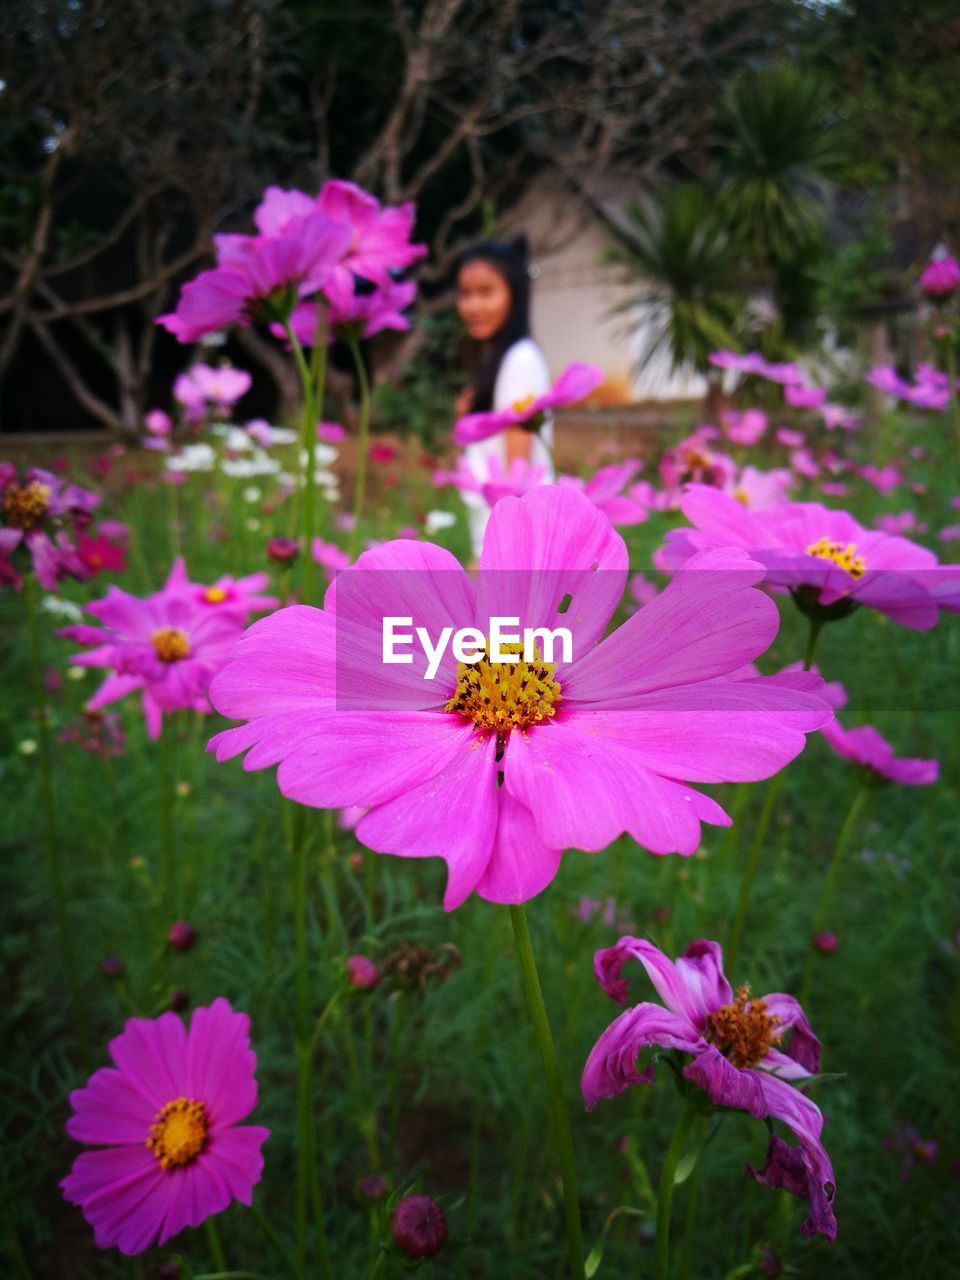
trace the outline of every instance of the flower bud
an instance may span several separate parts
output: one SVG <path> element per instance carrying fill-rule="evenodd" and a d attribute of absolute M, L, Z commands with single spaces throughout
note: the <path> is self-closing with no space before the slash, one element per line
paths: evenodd
<path fill-rule="evenodd" d="M 157 1274 L 158 1280 L 180 1280 L 183 1274 L 180 1264 L 174 1260 L 169 1260 L 161 1265 L 158 1269 Z"/>
<path fill-rule="evenodd" d="M 268 540 L 266 549 L 268 557 L 280 564 L 290 564 L 299 555 L 299 544 L 296 539 L 285 537 L 275 537 Z"/>
<path fill-rule="evenodd" d="M 381 977 L 380 969 L 368 957 L 357 954 L 348 957 L 346 963 L 348 985 L 352 987 L 367 990 L 371 990 L 377 986 Z"/>
<path fill-rule="evenodd" d="M 386 1195 L 388 1187 L 386 1180 L 381 1174 L 370 1174 L 361 1178 L 357 1186 L 357 1190 L 361 1199 L 373 1203 L 380 1201 Z"/>
<path fill-rule="evenodd" d="M 103 976 L 112 979 L 120 976 L 124 969 L 124 962 L 121 956 L 111 954 L 106 956 L 101 960 L 100 969 Z"/>
<path fill-rule="evenodd" d="M 814 948 L 823 954 L 830 954 L 834 952 L 838 949 L 839 943 L 837 936 L 833 932 L 827 931 L 820 931 L 813 936 L 813 944 Z"/>
<path fill-rule="evenodd" d="M 167 935 L 167 940 L 171 946 L 180 951 L 186 951 L 192 948 L 197 940 L 197 933 L 189 923 L 179 919 L 171 925 Z"/>
<path fill-rule="evenodd" d="M 398 1202 L 391 1215 L 390 1221 L 391 1237 L 397 1249 L 408 1257 L 416 1259 L 434 1257 L 446 1243 L 448 1236 L 445 1216 L 440 1205 L 430 1197 L 425 1195 L 406 1196 Z"/>
<path fill-rule="evenodd" d="M 173 989 L 170 994 L 169 1003 L 169 1009 L 174 1012 L 181 1012 L 188 1007 L 190 1001 L 190 997 L 189 993 L 186 989 L 178 987 Z"/>
<path fill-rule="evenodd" d="M 952 295 L 960 285 L 960 265 L 953 256 L 931 259 L 922 273 L 920 283 L 923 292 L 931 299 L 943 299 Z"/>

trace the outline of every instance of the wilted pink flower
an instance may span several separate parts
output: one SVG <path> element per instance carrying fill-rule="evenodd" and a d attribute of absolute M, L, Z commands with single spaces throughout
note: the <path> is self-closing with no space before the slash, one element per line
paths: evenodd
<path fill-rule="evenodd" d="M 37 468 L 28 468 L 22 479 L 13 463 L 3 462 L 0 466 L 0 583 L 20 589 L 22 578 L 12 559 L 19 548 L 28 551 L 33 572 L 41 586 L 50 591 L 56 590 L 57 582 L 68 575 L 84 582 L 90 575 L 90 570 L 77 553 L 71 539 L 89 525 L 93 510 L 100 501 L 98 496 L 50 472 Z"/>
<path fill-rule="evenodd" d="M 394 1245 L 406 1256 L 417 1259 L 434 1257 L 449 1239 L 444 1212 L 440 1205 L 430 1197 L 425 1195 L 406 1196 L 398 1202 L 391 1215 L 390 1222 L 391 1234 Z"/>
<path fill-rule="evenodd" d="M 443 857 L 449 866 L 445 908 L 456 908 L 472 892 L 496 902 L 525 902 L 553 880 L 564 849 L 601 850 L 625 830 L 652 852 L 692 854 L 700 842 L 700 822 L 729 823 L 717 804 L 681 781 L 743 781 L 772 775 L 803 748 L 804 736 L 830 718 L 815 676 L 731 678 L 771 643 L 779 623 L 775 605 L 750 585 L 763 573 L 738 551 L 703 556 L 610 637 L 600 640 L 622 593 L 627 571 L 627 549 L 606 518 L 583 496 L 558 485 L 499 502 L 491 514 L 475 583 L 450 553 L 424 542 L 395 541 L 365 553 L 330 586 L 323 609 L 289 607 L 251 626 L 214 686 L 213 697 L 222 714 L 250 722 L 218 735 L 209 745 L 222 760 L 247 751 L 247 769 L 279 764 L 278 781 L 284 795 L 315 807 L 365 806 L 356 838 L 379 853 Z M 422 650 L 408 666 L 383 663 L 383 618 L 413 616 L 435 637 L 443 627 L 475 627 L 481 636 L 477 662 L 460 662 L 447 647 L 431 679 Z M 519 617 L 521 627 L 556 627 L 559 605 L 570 596 L 563 620 L 573 642 L 563 662 L 512 662 L 508 678 L 482 651 L 492 617 Z M 494 704 L 489 692 L 507 681 Z"/>
<path fill-rule="evenodd" d="M 654 1066 L 640 1070 L 636 1061 L 642 1048 L 657 1046 L 690 1055 L 682 1074 L 705 1091 L 715 1106 L 744 1110 L 759 1119 L 784 1121 L 800 1143 L 793 1148 L 771 1131 L 766 1161 L 761 1171 L 748 1167 L 748 1173 L 762 1185 L 785 1189 L 810 1202 L 810 1213 L 802 1228 L 805 1234 L 823 1233 L 831 1242 L 836 1237 L 836 1222 L 832 1207 L 836 1185 L 830 1160 L 820 1140 L 824 1118 L 814 1103 L 795 1085 L 820 1071 L 820 1044 L 796 999 L 780 992 L 752 999 L 747 986 L 734 993 L 723 972 L 721 947 L 715 941 L 695 940 L 675 963 L 650 942 L 628 936 L 595 956 L 595 973 L 604 991 L 620 1004 L 627 1004 L 630 989 L 620 973 L 627 960 L 639 959 L 665 1006 L 643 1002 L 624 1012 L 609 1025 L 590 1052 L 580 1085 L 588 1108 L 634 1084 L 652 1083 Z"/>
<path fill-rule="evenodd" d="M 577 403 L 587 398 L 604 380 L 603 370 L 598 366 L 575 362 L 565 369 L 547 392 L 539 396 L 531 395 L 514 403 L 509 409 L 469 414 L 459 419 L 453 427 L 453 442 L 460 446 L 465 446 L 488 438 L 513 426 L 528 424 L 532 430 L 540 425 L 545 414 L 558 407 Z"/>
<path fill-rule="evenodd" d="M 376 964 L 366 956 L 358 954 L 347 957 L 346 965 L 347 981 L 350 986 L 365 990 L 371 990 L 379 984 L 381 973 Z"/>
<path fill-rule="evenodd" d="M 179 593 L 190 599 L 203 610 L 233 612 L 244 622 L 253 613 L 261 613 L 275 609 L 280 603 L 277 597 L 260 594 L 268 586 L 269 578 L 264 571 L 236 578 L 231 575 L 223 575 L 210 585 L 194 583 L 188 579 L 183 557 L 177 557 L 162 590 L 172 595 Z"/>
<path fill-rule="evenodd" d="M 960 285 L 960 263 L 951 255 L 932 259 L 925 268 L 920 279 L 921 290 L 930 298 L 941 300 L 953 294 Z"/>
<path fill-rule="evenodd" d="M 174 1012 L 152 1020 L 131 1018 L 109 1047 L 115 1067 L 100 1068 L 69 1099 L 74 1112 L 66 1128 L 71 1138 L 101 1148 L 78 1155 L 69 1174 L 60 1184 L 67 1200 L 81 1207 L 100 1248 L 116 1247 L 125 1255 L 135 1255 L 222 1211 L 235 1199 L 249 1206 L 263 1167 L 262 1144 L 270 1135 L 264 1127 L 238 1124 L 257 1106 L 256 1058 L 249 1046 L 249 1018 L 220 997 L 209 1007 L 194 1009 L 188 1033 Z"/>
<path fill-rule="evenodd" d="M 703 485 L 689 485 L 681 501 L 681 510 L 694 527 L 670 530 L 653 560 L 658 568 L 669 570 L 682 566 L 692 554 L 708 548 L 740 547 L 766 567 L 766 582 L 771 586 L 806 592 L 814 604 L 826 608 L 843 603 L 873 607 L 894 621 L 911 629 L 924 630 L 936 625 L 939 607 L 960 607 L 960 601 L 945 602 L 952 590 L 948 565 L 939 567 L 934 553 L 904 538 L 863 528 L 848 512 L 829 509 L 817 503 L 785 503 L 766 511 L 748 510 L 728 495 Z"/>
<path fill-rule="evenodd" d="M 222 667 L 242 631 L 242 614 L 236 610 L 218 610 L 205 606 L 181 591 L 165 589 L 146 598 L 138 598 L 112 585 L 103 599 L 86 605 L 85 609 L 105 626 L 78 625 L 65 627 L 58 634 L 95 648 L 70 658 L 74 666 L 113 668 L 111 673 L 89 701 L 87 707 L 94 711 L 139 690 L 150 736 L 156 739 L 160 735 L 163 713 L 188 708 L 209 712 L 207 693 L 212 676 Z"/>
<path fill-rule="evenodd" d="M 832 749 L 839 755 L 864 769 L 874 779 L 896 782 L 905 785 L 928 785 L 936 782 L 939 776 L 939 761 L 935 759 L 901 758 L 895 756 L 893 748 L 874 727 L 867 725 L 846 729 L 835 719 L 823 727 L 822 734 Z"/>

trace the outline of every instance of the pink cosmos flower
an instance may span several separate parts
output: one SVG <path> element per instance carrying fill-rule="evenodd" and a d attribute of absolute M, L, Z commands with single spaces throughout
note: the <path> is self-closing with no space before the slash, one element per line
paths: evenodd
<path fill-rule="evenodd" d="M 237 578 L 230 575 L 223 575 L 210 585 L 194 583 L 188 579 L 183 557 L 178 557 L 174 562 L 163 588 L 164 593 L 184 595 L 198 605 L 202 611 L 234 612 L 244 623 L 251 614 L 271 611 L 277 608 L 280 602 L 277 597 L 259 594 L 269 585 L 269 575 L 263 571 Z"/>
<path fill-rule="evenodd" d="M 832 497 L 843 497 L 847 496 L 849 492 L 849 488 L 846 483 L 838 481 L 825 481 L 820 484 L 820 491 L 822 495 Z"/>
<path fill-rule="evenodd" d="M 952 566 L 939 566 L 934 553 L 904 538 L 864 528 L 848 512 L 829 509 L 817 503 L 786 503 L 766 511 L 751 511 L 726 494 L 704 485 L 689 485 L 681 501 L 681 510 L 694 527 L 670 530 L 661 548 L 654 555 L 655 566 L 670 571 L 686 563 L 689 557 L 708 548 L 739 547 L 766 567 L 766 581 L 770 586 L 800 591 L 821 607 L 861 605 L 877 609 L 893 621 L 912 629 L 925 630 L 935 626 L 938 616 L 938 592 L 952 599 Z"/>
<path fill-rule="evenodd" d="M 769 423 L 768 416 L 761 410 L 753 408 L 740 412 L 727 412 L 722 415 L 721 420 L 725 435 L 734 443 L 747 446 L 757 443 L 767 430 Z"/>
<path fill-rule="evenodd" d="M 817 409 L 825 404 L 827 393 L 823 388 L 797 383 L 788 383 L 784 389 L 784 397 L 787 404 L 794 408 Z"/>
<path fill-rule="evenodd" d="M 235 323 L 249 324 L 254 314 L 272 320 L 288 316 L 297 299 L 319 291 L 347 250 L 351 239 L 347 228 L 320 213 L 290 220 L 283 234 L 269 237 L 223 236 L 215 238 L 221 265 L 210 271 L 204 272 L 183 287 L 176 310 L 156 319 L 182 343 L 196 342 L 205 335 Z"/>
<path fill-rule="evenodd" d="M 783 467 L 766 472 L 749 465 L 742 468 L 736 475 L 729 478 L 724 487 L 724 491 L 732 496 L 744 506 L 754 509 L 769 509 L 786 501 L 789 489 L 794 484 L 794 478 L 791 472 Z"/>
<path fill-rule="evenodd" d="M 809 479 L 815 479 L 820 474 L 820 467 L 812 452 L 807 448 L 800 448 L 792 452 L 790 456 L 790 463 L 792 468 L 797 474 Z"/>
<path fill-rule="evenodd" d="M 864 769 L 873 778 L 908 785 L 928 785 L 936 782 L 939 776 L 939 761 L 935 759 L 897 758 L 892 747 L 873 726 L 863 726 L 846 729 L 836 719 L 823 727 L 822 734 L 832 749 L 839 755 Z"/>
<path fill-rule="evenodd" d="M 427 245 L 410 242 L 416 211 L 413 202 L 383 209 L 372 195 L 354 184 L 343 180 L 331 179 L 324 184 L 317 198 L 317 206 L 323 213 L 346 227 L 349 232 L 349 247 L 339 273 L 350 272 L 385 287 L 390 283 L 390 272 L 405 269 L 427 254 Z"/>
<path fill-rule="evenodd" d="M 879 467 L 872 463 L 866 463 L 859 467 L 859 474 L 884 497 L 889 497 L 897 487 L 903 483 L 903 474 L 898 465 L 889 464 L 883 467 Z"/>
<path fill-rule="evenodd" d="M 960 285 L 960 264 L 953 255 L 932 259 L 925 268 L 920 279 L 921 290 L 930 298 L 941 300 L 953 294 Z"/>
<path fill-rule="evenodd" d="M 670 496 L 671 505 L 676 506 L 683 485 L 689 481 L 722 487 L 728 484 L 735 473 L 735 464 L 731 458 L 713 449 L 709 442 L 719 434 L 715 428 L 701 425 L 692 434 L 664 452 L 659 467 L 660 475 L 665 489 Z"/>
<path fill-rule="evenodd" d="M 181 403 L 195 405 L 199 403 L 205 410 L 208 403 L 221 409 L 231 406 L 245 395 L 252 384 L 252 376 L 249 372 L 226 365 L 215 367 L 198 362 L 177 379 L 175 395 Z M 192 386 L 192 394 L 188 390 Z"/>
<path fill-rule="evenodd" d="M 329 443 L 337 443 L 346 438 L 346 432 L 343 426 L 338 423 L 320 421 L 317 425 L 317 436 L 318 440 Z"/>
<path fill-rule="evenodd" d="M 352 275 L 348 275 L 345 280 L 336 275 L 326 286 L 324 292 L 327 302 L 326 340 L 331 343 L 353 330 L 359 336 L 369 338 L 384 330 L 405 331 L 410 329 L 410 319 L 402 313 L 413 303 L 417 286 L 413 281 L 389 282 L 371 292 L 357 293 Z M 301 346 L 312 346 L 316 338 L 318 317 L 316 302 L 306 301 L 298 304 L 291 316 L 291 324 Z M 270 330 L 278 337 L 284 337 L 283 326 L 273 324 Z"/>
<path fill-rule="evenodd" d="M 261 1148 L 271 1131 L 259 1126 L 238 1124 L 257 1106 L 256 1057 L 250 1047 L 249 1018 L 220 997 L 209 1007 L 195 1008 L 188 1032 L 177 1014 L 168 1012 L 153 1020 L 132 1018 L 108 1047 L 115 1066 L 96 1070 L 84 1087 L 69 1094 L 73 1112 L 66 1129 L 73 1139 L 100 1148 L 79 1155 L 61 1185 L 66 1200 L 81 1207 L 100 1248 L 116 1247 L 125 1255 L 136 1255 L 225 1209 L 235 1199 L 248 1206 L 264 1165 Z"/>
<path fill-rule="evenodd" d="M 328 581 L 332 581 L 336 574 L 350 565 L 351 561 L 348 553 L 335 544 L 326 542 L 319 538 L 314 538 L 311 549 L 315 563 L 325 570 Z"/>
<path fill-rule="evenodd" d="M 743 355 L 724 350 L 712 353 L 708 358 L 710 363 L 716 367 L 756 376 L 788 386 L 804 384 L 805 376 L 798 366 L 792 363 L 784 363 L 768 362 L 760 353 L 754 352 Z"/>
<path fill-rule="evenodd" d="M 546 393 L 538 397 L 531 395 L 504 410 L 469 414 L 459 419 L 453 427 L 453 441 L 461 447 L 489 438 L 513 425 L 530 424 L 532 430 L 539 425 L 543 415 L 558 407 L 577 403 L 587 398 L 604 380 L 603 370 L 598 366 L 575 362 L 565 369 Z"/>
<path fill-rule="evenodd" d="M 76 553 L 92 576 L 102 572 L 122 573 L 126 568 L 126 547 L 127 531 L 124 525 L 120 525 L 118 535 L 115 522 L 107 522 L 113 529 L 113 533 L 104 523 L 90 535 L 82 531 L 78 533 L 76 541 Z"/>
<path fill-rule="evenodd" d="M 145 415 L 144 424 L 147 431 L 151 436 L 161 438 L 170 437 L 173 425 L 169 415 L 161 409 L 152 409 Z"/>
<path fill-rule="evenodd" d="M 136 597 L 112 585 L 103 599 L 84 606 L 85 610 L 105 625 L 101 628 L 82 624 L 62 628 L 58 634 L 94 648 L 71 657 L 71 664 L 86 667 L 105 667 L 113 670 L 86 705 L 94 711 L 134 692 L 139 691 L 150 737 L 157 738 L 161 732 L 163 713 L 185 708 L 209 711 L 207 693 L 212 677 L 223 667 L 242 630 L 243 610 L 211 607 L 180 588 L 162 590 L 146 598 Z"/>
<path fill-rule="evenodd" d="M 824 428 L 830 431 L 840 429 L 851 431 L 857 430 L 860 422 L 856 416 L 843 406 L 826 403 L 820 407 L 820 414 L 823 422 Z"/>
<path fill-rule="evenodd" d="M 491 507 L 505 496 L 521 497 L 546 481 L 546 468 L 521 457 L 513 459 L 506 469 L 495 455 L 488 458 L 486 475 L 473 470 L 464 453 L 457 457 L 456 467 L 453 471 L 438 469 L 432 472 L 431 479 L 434 487 L 454 486 L 462 492 L 478 493 Z"/>
<path fill-rule="evenodd" d="M 776 607 L 751 585 L 763 572 L 736 550 L 705 555 L 611 636 L 600 640 L 622 593 L 627 571 L 627 549 L 604 515 L 587 498 L 565 487 L 543 486 L 520 499 L 504 498 L 493 508 L 475 582 L 449 552 L 425 542 L 395 541 L 365 553 L 329 586 L 323 608 L 289 607 L 251 626 L 210 691 L 218 711 L 249 723 L 217 735 L 209 745 L 221 761 L 246 751 L 245 769 L 277 765 L 280 790 L 298 802 L 323 808 L 365 807 L 356 837 L 374 851 L 412 857 L 442 856 L 448 867 L 445 909 L 458 907 L 471 892 L 494 902 L 522 902 L 540 892 L 555 877 L 564 849 L 602 850 L 624 830 L 652 852 L 691 854 L 699 845 L 701 822 L 730 823 L 717 804 L 685 783 L 769 777 L 802 750 L 804 735 L 829 719 L 816 676 L 730 679 L 771 643 L 778 626 Z M 448 646 L 430 679 L 424 653 L 414 650 L 409 666 L 383 663 L 384 618 L 412 616 L 434 638 L 445 628 L 471 626 L 488 638 L 491 617 L 518 617 L 521 627 L 555 627 L 567 596 L 562 618 L 573 642 L 563 661 L 511 661 L 507 675 L 480 649 L 478 662 L 458 662 Z"/>
<path fill-rule="evenodd" d="M 779 427 L 776 432 L 776 436 L 777 442 L 787 448 L 794 449 L 800 448 L 805 446 L 807 442 L 804 432 L 785 427 Z"/>
<path fill-rule="evenodd" d="M 581 492 L 593 502 L 614 525 L 634 525 L 647 521 L 648 513 L 646 506 L 620 491 L 632 481 L 643 465 L 638 459 L 629 459 L 600 468 L 587 479 L 563 475 L 558 478 L 558 484 L 574 488 Z"/>
<path fill-rule="evenodd" d="M 35 467 L 27 469 L 22 479 L 13 463 L 2 462 L 0 469 L 0 585 L 9 585 L 19 590 L 22 584 L 21 574 L 13 563 L 13 556 L 20 549 L 28 552 L 33 573 L 42 587 L 54 592 L 59 581 L 68 575 L 84 582 L 90 575 L 90 570 L 76 551 L 72 538 L 88 527 L 94 509 L 101 501 L 97 495 L 50 472 Z"/>
<path fill-rule="evenodd" d="M 705 1091 L 715 1106 L 745 1110 L 758 1119 L 784 1122 L 800 1143 L 794 1148 L 771 1131 L 765 1165 L 758 1171 L 748 1166 L 747 1172 L 762 1185 L 785 1189 L 808 1201 L 811 1209 L 802 1231 L 836 1239 L 836 1221 L 832 1207 L 836 1185 L 830 1159 L 820 1140 L 824 1117 L 816 1106 L 796 1085 L 819 1072 L 821 1047 L 795 997 L 779 992 L 751 999 L 748 986 L 734 992 L 723 972 L 721 947 L 715 941 L 697 940 L 674 962 L 650 942 L 627 935 L 613 947 L 596 952 L 594 971 L 604 991 L 620 1004 L 628 1003 L 628 982 L 620 976 L 624 964 L 632 958 L 641 962 L 664 1005 L 642 1002 L 617 1017 L 602 1034 L 587 1059 L 580 1087 L 589 1110 L 601 1099 L 615 1096 L 632 1084 L 651 1084 L 654 1064 L 640 1070 L 637 1056 L 651 1045 L 689 1055 L 682 1075 Z"/>
<path fill-rule="evenodd" d="M 913 531 L 923 532 L 926 526 L 918 522 L 915 511 L 908 509 L 898 512 L 884 513 L 876 518 L 876 527 L 885 532 L 897 535 L 906 534 Z"/>

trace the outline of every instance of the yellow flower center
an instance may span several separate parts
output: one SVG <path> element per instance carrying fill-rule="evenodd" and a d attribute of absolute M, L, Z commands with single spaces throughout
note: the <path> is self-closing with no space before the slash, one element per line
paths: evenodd
<path fill-rule="evenodd" d="M 204 1103 L 183 1097 L 179 1097 L 165 1105 L 157 1114 L 146 1141 L 146 1146 L 151 1150 L 164 1170 L 189 1164 L 206 1148 L 209 1134 L 209 1122 Z"/>
<path fill-rule="evenodd" d="M 777 1015 L 768 1015 L 764 999 L 749 1001 L 749 986 L 740 986 L 734 1001 L 712 1012 L 707 1018 L 704 1037 L 722 1052 L 735 1067 L 742 1069 L 756 1066 L 766 1055 L 783 1032 L 777 1030 L 780 1019 Z"/>
<path fill-rule="evenodd" d="M 536 398 L 532 393 L 513 402 L 512 407 L 513 411 L 520 413 L 525 412 L 534 402 Z"/>
<path fill-rule="evenodd" d="M 523 728 L 551 719 L 562 698 L 561 687 L 553 675 L 556 664 L 544 662 L 538 649 L 534 649 L 533 661 L 494 663 L 486 656 L 472 664 L 458 663 L 456 690 L 443 709 L 458 713 L 481 728 L 505 734 L 513 728 Z M 500 644 L 501 652 L 522 654 L 523 646 L 518 644 Z"/>
<path fill-rule="evenodd" d="M 210 586 L 205 589 L 203 593 L 203 598 L 207 603 L 214 604 L 221 603 L 228 599 L 228 593 L 225 588 L 214 586 Z"/>
<path fill-rule="evenodd" d="M 23 488 L 13 485 L 8 488 L 4 496 L 4 514 L 9 525 L 25 530 L 33 529 L 40 523 L 48 507 L 51 493 L 50 486 L 33 479 Z"/>
<path fill-rule="evenodd" d="M 747 492 L 742 488 L 738 488 L 734 495 L 737 501 L 746 507 L 749 507 L 749 498 Z"/>
<path fill-rule="evenodd" d="M 159 659 L 165 663 L 172 663 L 188 657 L 191 651 L 189 640 L 187 636 L 183 631 L 176 628 L 166 627 L 154 631 L 151 637 L 152 644 Z"/>
<path fill-rule="evenodd" d="M 855 545 L 852 541 L 845 546 L 840 542 L 832 541 L 825 536 L 806 548 L 806 554 L 832 562 L 849 574 L 853 579 L 859 579 L 866 571 L 867 566 L 863 557 L 857 554 Z"/>

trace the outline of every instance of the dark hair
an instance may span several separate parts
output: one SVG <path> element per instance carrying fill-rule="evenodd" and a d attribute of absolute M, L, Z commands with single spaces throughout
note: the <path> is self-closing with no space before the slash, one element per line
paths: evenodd
<path fill-rule="evenodd" d="M 483 344 L 471 343 L 470 356 L 473 393 L 471 412 L 485 412 L 492 409 L 496 379 L 504 354 L 514 343 L 529 335 L 530 279 L 528 270 L 526 236 L 521 236 L 512 242 L 492 241 L 482 242 L 463 254 L 457 263 L 457 274 L 472 262 L 486 262 L 503 277 L 510 291 L 510 309 L 502 326 L 492 338 Z"/>

